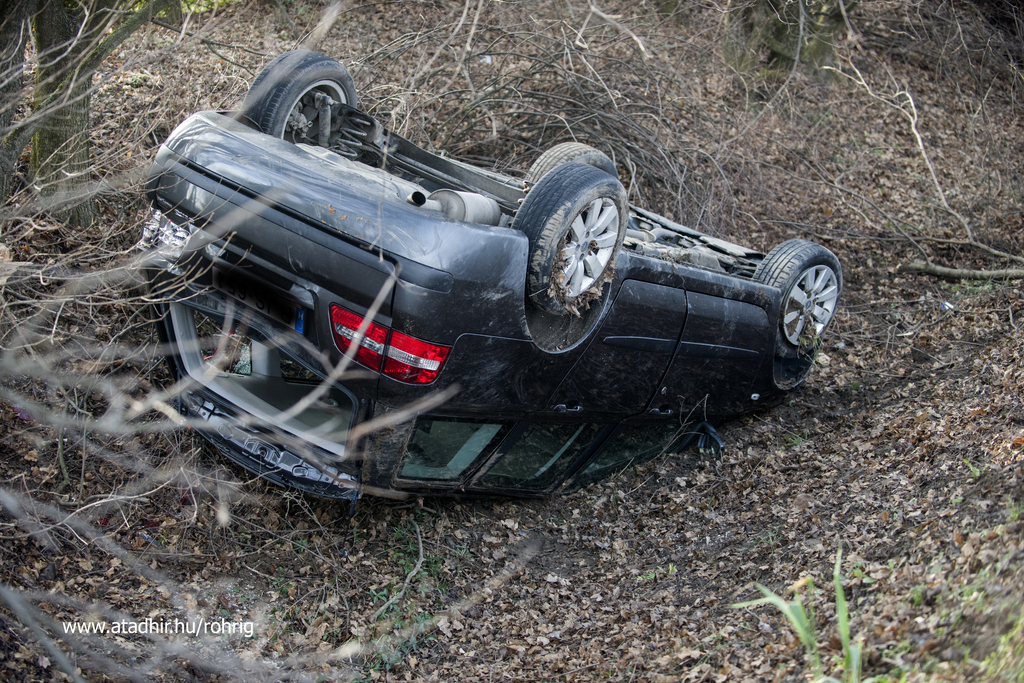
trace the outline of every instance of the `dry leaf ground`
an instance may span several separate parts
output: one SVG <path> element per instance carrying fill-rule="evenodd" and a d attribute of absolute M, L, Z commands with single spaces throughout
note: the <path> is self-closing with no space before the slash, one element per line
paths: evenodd
<path fill-rule="evenodd" d="M 346 506 L 281 492 L 232 469 L 190 433 L 84 434 L 40 424 L 16 402 L 20 394 L 85 414 L 105 411 L 102 400 L 30 374 L 8 377 L 0 421 L 0 471 L 43 530 L 5 515 L 0 523 L 2 580 L 38 612 L 8 603 L 0 612 L 0 663 L 6 680 L 66 680 L 57 657 L 31 625 L 54 636 L 86 680 L 270 680 L 649 681 L 805 680 L 805 652 L 788 624 L 770 607 L 735 609 L 731 604 L 757 597 L 756 582 L 814 606 L 820 646 L 830 672 L 841 663 L 831 576 L 839 544 L 854 637 L 864 640 L 865 673 L 897 679 L 1020 680 L 1024 504 L 1024 314 L 1020 282 L 944 282 L 903 268 L 923 256 L 956 267 L 1004 267 L 1006 262 L 964 244 L 961 224 L 941 207 L 935 181 L 985 244 L 1023 255 L 1021 81 L 971 7 L 879 1 L 851 15 L 856 32 L 837 47 L 837 69 L 863 75 L 874 96 L 844 77 L 813 77 L 799 70 L 783 85 L 734 74 L 719 62 L 720 18 L 713 6 L 612 2 L 613 25 L 578 4 L 438 2 L 347 4 L 318 48 L 352 66 L 363 104 L 413 140 L 480 162 L 524 170 L 544 145 L 566 139 L 558 124 L 578 105 L 597 109 L 634 201 L 765 251 L 791 236 L 817 239 L 843 260 L 847 292 L 816 372 L 782 404 L 719 427 L 727 446 L 721 457 L 676 453 L 599 485 L 551 500 L 362 500 L 349 527 Z M 253 75 L 271 56 L 295 46 L 286 21 L 268 5 L 234 4 L 191 18 L 187 36 L 149 27 L 104 65 L 92 116 L 97 179 L 118 180 L 144 169 L 158 142 L 190 111 L 236 106 Z M 8 283 L 3 306 L 10 321 L 50 311 L 51 345 L 38 351 L 54 371 L 132 379 L 138 397 L 167 381 L 133 291 L 70 303 L 56 314 L 38 302 L 56 291 L 40 278 L 39 284 Z M 16 259 L 54 268 L 111 264 L 138 236 L 144 205 L 130 175 L 123 190 L 99 198 L 104 223 L 80 235 L 37 215 L 13 222 L 2 237 Z M 198 618 L 254 623 L 252 635 L 167 636 L 130 634 L 68 638 L 59 624 L 76 620 Z M 74 359 L 91 342 L 130 341 L 139 351 L 99 367 Z M 284 4 L 298 28 L 314 27 L 324 7 Z M 913 101 L 925 154 L 914 138 L 906 89 Z M 406 591 L 375 623 L 371 618 L 405 585 Z M 136 497 L 113 506 L 101 499 L 127 491 Z"/>

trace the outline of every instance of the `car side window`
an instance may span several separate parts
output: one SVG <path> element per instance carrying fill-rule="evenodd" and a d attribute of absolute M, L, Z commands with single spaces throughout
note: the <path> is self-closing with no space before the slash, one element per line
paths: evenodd
<path fill-rule="evenodd" d="M 511 425 L 503 423 L 490 423 L 448 418 L 421 418 L 417 420 L 408 444 L 400 477 L 410 479 L 457 480 L 482 453 L 489 453 L 507 434 Z"/>
<path fill-rule="evenodd" d="M 613 436 L 597 456 L 572 483 L 576 487 L 596 481 L 628 467 L 645 463 L 664 453 L 683 430 L 677 423 L 662 424 L 623 425 Z"/>
<path fill-rule="evenodd" d="M 552 423 L 535 423 L 529 427 L 510 449 L 481 477 L 475 482 L 475 486 L 493 487 L 534 491 L 545 490 L 562 477 L 568 467 L 582 455 L 604 428 L 604 424 Z"/>

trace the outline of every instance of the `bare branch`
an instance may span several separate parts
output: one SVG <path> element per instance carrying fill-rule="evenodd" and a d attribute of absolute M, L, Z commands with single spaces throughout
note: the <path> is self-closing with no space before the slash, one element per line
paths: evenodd
<path fill-rule="evenodd" d="M 987 270 L 952 268 L 942 266 L 929 262 L 916 261 L 909 264 L 905 267 L 907 271 L 925 273 L 952 280 L 1008 280 L 1024 278 L 1024 269 L 1009 269 Z"/>

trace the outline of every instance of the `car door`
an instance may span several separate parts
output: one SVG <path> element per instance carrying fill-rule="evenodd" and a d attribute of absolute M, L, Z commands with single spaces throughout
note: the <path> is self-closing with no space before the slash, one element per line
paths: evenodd
<path fill-rule="evenodd" d="M 563 412 L 633 414 L 643 411 L 658 388 L 676 349 L 687 313 L 686 292 L 679 289 L 636 280 L 624 280 L 608 315 L 586 351 L 553 393 L 548 402 L 548 409 Z"/>
<path fill-rule="evenodd" d="M 772 352 L 773 332 L 765 310 L 753 304 L 690 291 L 687 295 L 687 317 L 681 338 L 669 368 L 648 409 L 655 410 L 669 406 L 678 408 L 691 421 L 701 421 L 710 416 L 723 416 L 749 409 L 752 399 L 749 391 L 765 356 Z"/>

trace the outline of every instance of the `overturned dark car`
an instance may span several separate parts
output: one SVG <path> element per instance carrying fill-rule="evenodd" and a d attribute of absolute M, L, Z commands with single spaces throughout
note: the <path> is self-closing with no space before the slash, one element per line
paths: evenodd
<path fill-rule="evenodd" d="M 158 153 L 147 188 L 156 213 L 143 241 L 154 248 L 145 272 L 179 391 L 181 411 L 224 455 L 274 482 L 322 496 L 353 499 L 361 493 L 543 495 L 588 483 L 682 445 L 691 438 L 715 439 L 712 423 L 764 405 L 805 379 L 834 314 L 842 287 L 842 268 L 830 250 L 806 240 L 790 240 L 764 254 L 706 235 L 629 204 L 613 163 L 599 150 L 572 141 L 550 148 L 521 179 L 480 169 L 428 152 L 392 133 L 357 107 L 353 80 L 341 64 L 314 52 L 296 51 L 279 56 L 257 77 L 239 112 L 198 112 L 179 125 Z"/>

